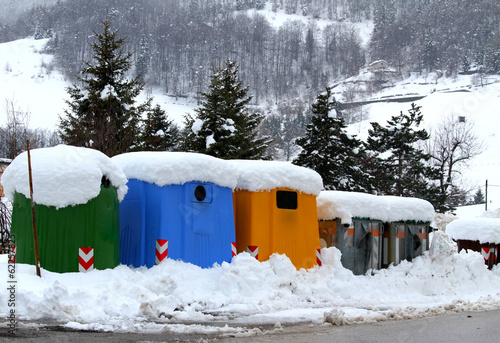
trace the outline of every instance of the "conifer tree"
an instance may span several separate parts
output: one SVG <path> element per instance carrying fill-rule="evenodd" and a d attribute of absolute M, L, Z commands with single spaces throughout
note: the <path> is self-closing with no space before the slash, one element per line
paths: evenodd
<path fill-rule="evenodd" d="M 238 81 L 238 69 L 233 61 L 226 61 L 225 67 L 213 68 L 209 90 L 205 93 L 201 93 L 205 98 L 200 107 L 195 110 L 196 114 L 193 118 L 189 115 L 185 117 L 186 127 L 184 147 L 189 151 L 199 152 L 225 159 L 260 159 L 265 157 L 268 141 L 267 137 L 259 138 L 256 131 L 263 117 L 260 113 L 254 113 L 249 109 L 248 105 L 252 98 L 248 93 L 248 87 L 244 87 L 242 81 Z"/>
<path fill-rule="evenodd" d="M 167 118 L 165 111 L 157 104 L 154 108 L 147 112 L 146 117 L 143 122 L 143 126 L 140 141 L 141 139 L 140 149 L 146 151 L 171 151 L 175 150 L 178 144 L 180 136 L 180 132 L 177 125 Z"/>
<path fill-rule="evenodd" d="M 306 126 L 306 135 L 295 142 L 304 149 L 292 163 L 312 169 L 321 175 L 325 189 L 332 190 L 357 191 L 365 191 L 366 176 L 360 167 L 360 160 L 363 154 L 361 141 L 348 135 L 345 130 L 347 125 L 337 112 L 339 105 L 331 96 L 331 88 L 327 87 L 325 93 L 318 95 L 316 101 L 312 106 L 312 114 L 311 123 Z"/>
<path fill-rule="evenodd" d="M 442 209 L 444 198 L 437 185 L 440 175 L 439 169 L 429 164 L 431 157 L 418 147 L 430 137 L 425 129 L 418 129 L 423 117 L 419 106 L 412 104 L 408 114 L 401 113 L 397 116 L 392 116 L 385 128 L 375 122 L 371 123 L 372 127 L 369 131 L 369 136 L 366 143 L 366 150 L 371 157 L 370 164 L 365 164 L 367 171 L 372 175 L 372 188 L 382 194 L 423 198 L 431 202 L 437 210 Z"/>
<path fill-rule="evenodd" d="M 484 204 L 485 202 L 485 197 L 481 189 L 482 188 L 478 188 L 478 189 L 474 195 L 473 204 Z"/>
<path fill-rule="evenodd" d="M 103 28 L 103 33 L 95 33 L 95 40 L 91 45 L 93 62 L 85 62 L 86 66 L 81 72 L 83 76 L 78 79 L 83 87 L 73 86 L 67 89 L 71 99 L 67 101 L 68 109 L 65 110 L 66 117 L 60 117 L 59 130 L 63 142 L 73 145 L 93 148 L 111 156 L 132 150 L 137 148 L 137 140 L 141 115 L 149 106 L 150 100 L 143 104 L 136 106 L 135 99 L 144 87 L 137 79 L 127 80 L 127 73 L 131 67 L 131 53 L 126 54 L 122 49 L 126 40 L 117 38 L 117 31 L 111 31 L 111 23 L 108 17 L 102 22 Z"/>
<path fill-rule="evenodd" d="M 145 36 L 143 35 L 140 40 L 139 47 L 138 56 L 137 54 L 136 71 L 136 76 L 137 74 L 139 82 L 144 82 L 147 74 L 148 72 L 149 58 L 150 58 L 149 54 L 149 50 L 148 43 Z"/>

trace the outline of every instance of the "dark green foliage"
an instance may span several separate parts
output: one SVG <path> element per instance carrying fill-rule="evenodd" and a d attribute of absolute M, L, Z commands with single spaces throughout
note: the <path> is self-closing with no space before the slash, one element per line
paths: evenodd
<path fill-rule="evenodd" d="M 353 191 L 362 191 L 366 190 L 364 186 L 366 177 L 360 167 L 360 161 L 362 157 L 361 142 L 357 139 L 348 135 L 345 130 L 346 124 L 337 111 L 339 104 L 332 98 L 331 89 L 327 87 L 326 92 L 318 95 L 315 102 L 312 106 L 312 113 L 311 124 L 307 124 L 305 137 L 300 138 L 295 142 L 304 149 L 292 163 L 312 169 L 321 175 L 325 189 Z"/>
<path fill-rule="evenodd" d="M 478 188 L 478 189 L 474 196 L 473 203 L 474 204 L 484 204 L 485 202 L 485 198 L 484 194 L 481 189 L 482 188 Z"/>
<path fill-rule="evenodd" d="M 70 87 L 67 90 L 71 98 L 66 104 L 70 107 L 65 111 L 66 117 L 60 117 L 59 128 L 62 140 L 68 144 L 93 148 L 111 156 L 132 150 L 136 148 L 141 115 L 149 106 L 150 100 L 136 107 L 134 99 L 138 96 L 144 86 L 137 79 L 129 80 L 125 77 L 131 66 L 131 54 L 125 54 L 122 49 L 126 41 L 117 38 L 117 31 L 112 31 L 109 17 L 103 23 L 103 33 L 95 33 L 95 40 L 91 45 L 93 62 L 87 62 L 86 67 L 81 72 L 83 77 L 78 78 L 82 85 Z"/>
<path fill-rule="evenodd" d="M 136 74 L 140 82 L 144 82 L 145 79 L 148 72 L 149 62 L 149 50 L 148 43 L 145 36 L 142 36 L 139 45 L 139 49 L 136 64 Z"/>
<path fill-rule="evenodd" d="M 177 125 L 167 118 L 165 111 L 158 105 L 147 112 L 146 117 L 143 121 L 143 126 L 140 141 L 140 149 L 146 151 L 171 151 L 176 150 L 180 137 L 180 131 Z"/>
<path fill-rule="evenodd" d="M 418 146 L 429 139 L 429 135 L 425 129 L 418 129 L 423 117 L 420 111 L 420 107 L 413 104 L 407 114 L 401 112 L 399 116 L 392 116 L 385 127 L 373 121 L 366 144 L 366 150 L 370 157 L 370 164 L 365 165 L 372 178 L 372 189 L 382 194 L 422 198 L 431 202 L 437 210 L 442 208 L 444 199 L 436 182 L 440 177 L 440 170 L 428 164 L 432 156 L 423 152 Z"/>
<path fill-rule="evenodd" d="M 185 148 L 190 151 L 198 152 L 226 159 L 259 159 L 264 157 L 268 142 L 268 138 L 259 138 L 256 131 L 263 117 L 257 113 L 252 113 L 248 106 L 251 98 L 248 94 L 248 87 L 244 87 L 242 82 L 238 80 L 238 69 L 233 61 L 227 61 L 225 67 L 212 68 L 211 82 L 207 93 L 201 93 L 205 100 L 196 111 L 195 117 L 186 116 L 186 127 Z"/>

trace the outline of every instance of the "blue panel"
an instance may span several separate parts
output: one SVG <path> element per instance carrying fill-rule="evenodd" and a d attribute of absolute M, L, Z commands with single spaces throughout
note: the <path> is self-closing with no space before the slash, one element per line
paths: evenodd
<path fill-rule="evenodd" d="M 187 194 L 186 198 L 190 198 L 190 219 L 186 221 L 185 234 L 185 254 L 183 260 L 203 267 L 210 267 L 215 263 L 230 262 L 232 257 L 231 248 L 231 243 L 235 241 L 234 219 L 232 195 L 231 189 L 214 185 L 210 183 L 198 183 L 192 182 L 187 189 Z M 201 185 L 205 187 L 207 191 L 207 199 L 200 201 L 193 200 L 192 191 Z"/>
<path fill-rule="evenodd" d="M 210 267 L 215 263 L 230 262 L 232 257 L 231 243 L 235 241 L 233 202 L 231 189 L 218 186 L 212 183 L 190 182 L 183 185 L 168 185 L 163 187 L 135 180 L 128 180 L 129 191 L 120 205 L 121 217 L 122 263 L 136 266 L 145 265 L 149 268 L 155 265 L 156 239 L 168 239 L 168 258 L 185 261 L 203 267 Z"/>
<path fill-rule="evenodd" d="M 144 231 L 144 217 L 143 212 L 144 208 L 143 189 L 143 183 L 137 180 L 129 180 L 127 184 L 129 190 L 123 201 L 119 204 L 120 214 L 120 237 L 121 263 L 127 265 L 132 265 L 136 267 L 143 265 L 143 251 L 142 246 Z"/>

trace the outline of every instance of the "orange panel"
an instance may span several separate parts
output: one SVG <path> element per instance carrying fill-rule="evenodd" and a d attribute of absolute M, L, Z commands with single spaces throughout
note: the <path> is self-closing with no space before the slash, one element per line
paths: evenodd
<path fill-rule="evenodd" d="M 290 259 L 297 269 L 304 268 L 310 268 L 316 265 L 316 249 L 320 248 L 317 216 L 316 199 L 314 195 L 297 193 L 297 210 L 277 208 L 276 199 L 277 188 L 269 192 L 253 192 L 237 190 L 234 194 L 235 208 L 235 221 L 237 248 L 238 252 L 246 251 L 249 245 L 259 246 L 258 261 L 266 261 L 272 253 L 286 254 Z M 288 189 L 278 189 L 289 191 Z"/>
<path fill-rule="evenodd" d="M 319 223 L 319 227 L 320 231 L 319 232 L 321 236 L 321 234 L 330 235 L 336 235 L 336 221 L 321 221 Z"/>

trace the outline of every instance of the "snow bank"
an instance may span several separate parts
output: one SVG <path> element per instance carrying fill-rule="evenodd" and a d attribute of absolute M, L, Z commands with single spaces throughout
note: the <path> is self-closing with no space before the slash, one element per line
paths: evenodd
<path fill-rule="evenodd" d="M 290 162 L 253 160 L 232 160 L 231 162 L 239 169 L 239 176 L 236 188 L 238 189 L 252 191 L 268 191 L 278 188 L 289 188 L 304 193 L 318 196 L 323 186 L 321 175 L 310 169 L 294 165 Z"/>
<path fill-rule="evenodd" d="M 378 196 L 369 194 L 353 192 L 333 191 L 322 191 L 317 199 L 318 213 L 319 220 L 328 220 L 340 218 L 342 224 L 352 224 L 352 218 L 369 218 L 373 220 L 380 220 L 386 222 L 409 221 L 432 222 L 434 218 L 434 208 L 429 202 L 421 199 L 390 196 Z"/>
<path fill-rule="evenodd" d="M 121 167 L 128 179 L 136 179 L 156 184 L 161 187 L 165 185 L 174 184 L 183 184 L 190 181 L 211 182 L 220 186 L 234 189 L 236 185 L 238 175 L 235 167 L 227 161 L 210 156 L 196 153 L 178 152 L 133 152 L 115 156 L 111 159 Z"/>
<path fill-rule="evenodd" d="M 500 218 L 475 218 L 473 219 L 458 219 L 448 224 L 446 228 L 446 232 L 452 239 L 457 240 L 461 239 L 464 240 L 479 241 L 481 244 L 486 243 L 493 243 L 500 244 Z"/>
<path fill-rule="evenodd" d="M 113 186 L 117 188 L 118 198 L 120 202 L 127 192 L 126 179 L 120 168 L 108 157 L 99 151 L 91 149 L 64 145 L 59 145 L 55 147 L 31 150 L 31 160 L 33 180 L 33 195 L 35 203 L 58 208 L 83 204 L 94 198 L 100 193 L 101 180 L 103 176 L 107 177 Z M 9 199 L 13 200 L 15 192 L 21 193 L 29 199 L 30 195 L 27 152 L 24 152 L 16 157 L 6 169 L 2 177 L 5 193 Z"/>
<path fill-rule="evenodd" d="M 455 254 L 446 258 L 432 260 L 427 254 L 414 259 L 412 263 L 404 261 L 398 265 L 361 276 L 356 276 L 342 266 L 340 251 L 334 247 L 322 250 L 323 266 L 298 271 L 285 255 L 272 255 L 267 262 L 259 262 L 247 253 L 241 253 L 231 262 L 205 269 L 184 262 L 167 259 L 158 266 L 133 269 L 122 265 L 113 269 L 97 270 L 86 273 L 53 273 L 42 269 L 42 278 L 37 277 L 33 265 L 16 264 L 16 318 L 22 320 L 35 320 L 52 319 L 73 328 L 124 331 L 170 330 L 183 323 L 190 322 L 212 325 L 219 320 L 236 324 L 265 323 L 309 321 L 316 324 L 336 322 L 342 324 L 416 318 L 457 311 L 500 309 L 498 286 L 500 279 L 500 269 L 496 267 L 489 271 L 481 255 L 474 252 Z M 10 294 L 6 286 L 0 289 L 0 302 L 6 304 Z M 178 330 L 204 332 L 202 327 L 178 326 Z M 10 307 L 0 305 L 0 316 L 7 318 Z M 0 259 L 0 270 L 7 270 L 7 258 L 4 254 Z"/>

